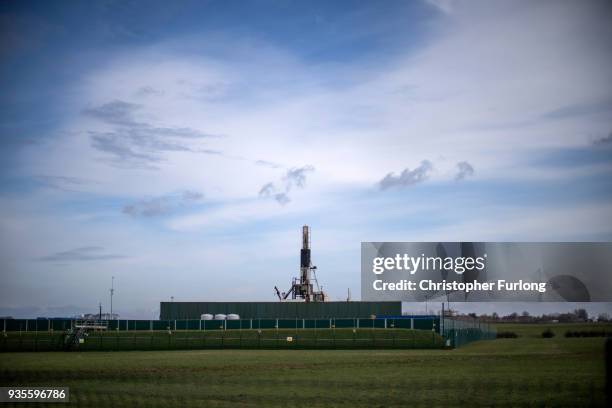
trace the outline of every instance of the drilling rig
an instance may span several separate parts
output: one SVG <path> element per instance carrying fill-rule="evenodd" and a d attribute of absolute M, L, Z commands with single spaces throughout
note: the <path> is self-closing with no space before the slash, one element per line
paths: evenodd
<path fill-rule="evenodd" d="M 300 277 L 294 277 L 289 291 L 281 293 L 275 285 L 275 292 L 280 301 L 287 301 L 290 295 L 292 300 L 302 300 L 306 302 L 322 302 L 326 301 L 326 295 L 319 286 L 316 276 L 317 267 L 312 265 L 311 259 L 310 238 L 310 228 L 305 224 L 302 229 L 302 248 L 300 252 Z"/>

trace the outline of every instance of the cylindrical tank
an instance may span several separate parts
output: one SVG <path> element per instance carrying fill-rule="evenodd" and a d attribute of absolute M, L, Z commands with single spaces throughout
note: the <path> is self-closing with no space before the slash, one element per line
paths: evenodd
<path fill-rule="evenodd" d="M 214 316 L 214 320 L 226 320 L 227 316 L 224 314 L 215 314 Z"/>
<path fill-rule="evenodd" d="M 240 316 L 237 314 L 228 314 L 227 316 L 227 320 L 240 320 Z"/>
<path fill-rule="evenodd" d="M 213 320 L 213 316 L 214 317 L 212 314 L 204 313 L 206 314 L 201 314 L 200 320 Z"/>

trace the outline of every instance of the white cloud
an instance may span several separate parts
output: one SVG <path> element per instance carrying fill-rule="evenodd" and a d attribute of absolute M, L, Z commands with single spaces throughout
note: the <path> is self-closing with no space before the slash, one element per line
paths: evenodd
<path fill-rule="evenodd" d="M 308 160 L 332 186 L 336 182 L 369 186 L 394 169 L 412 168 L 428 157 L 438 170 L 431 180 L 447 180 L 459 160 L 476 164 L 482 177 L 506 177 L 505 167 L 513 166 L 533 149 L 554 146 L 575 146 L 585 142 L 585 134 L 609 132 L 609 123 L 584 116 L 565 120 L 541 120 L 541 116 L 564 105 L 600 100 L 611 96 L 609 90 L 611 57 L 601 46 L 611 35 L 595 5 L 577 5 L 569 3 L 467 3 L 460 3 L 428 46 L 398 58 L 385 66 L 324 65 L 316 67 L 300 62 L 292 53 L 263 44 L 233 39 L 236 55 L 213 57 L 186 55 L 177 50 L 179 40 L 116 56 L 76 87 L 81 91 L 83 107 L 95 107 L 117 100 L 139 105 L 138 120 L 162 128 L 187 128 L 207 134 L 224 135 L 221 139 L 192 141 L 188 148 L 212 150 L 224 155 L 203 155 L 185 151 L 167 151 L 156 165 L 158 172 L 107 168 L 106 156 L 93 148 L 89 132 L 108 132 L 109 126 L 81 116 L 66 125 L 67 134 L 49 149 L 34 151 L 29 161 L 38 173 L 83 174 L 102 181 L 99 189 L 132 196 L 165 194 L 169 190 L 203 188 L 220 199 L 243 199 L 255 196 L 263 184 L 279 177 L 283 170 L 254 164 L 261 161 L 280 163 L 289 168 Z M 142 94 L 141 90 L 153 87 L 160 92 Z M 344 87 L 328 86 L 342 78 Z M 153 176 L 156 183 L 142 183 Z"/>

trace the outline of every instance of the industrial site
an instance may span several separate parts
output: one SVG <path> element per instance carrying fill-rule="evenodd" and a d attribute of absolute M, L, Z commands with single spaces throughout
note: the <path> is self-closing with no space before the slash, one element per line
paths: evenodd
<path fill-rule="evenodd" d="M 322 290 L 317 277 L 317 266 L 312 263 L 311 234 L 309 226 L 304 225 L 301 231 L 301 248 L 299 252 L 299 275 L 291 279 L 291 283 L 286 291 L 281 291 L 278 286 L 274 286 L 274 292 L 277 296 L 277 300 L 266 302 L 164 302 L 160 302 L 160 320 L 199 320 L 280 319 L 360 319 L 391 317 L 399 318 L 402 314 L 401 302 L 328 301 L 328 297 Z"/>
<path fill-rule="evenodd" d="M 403 313 L 401 301 L 329 301 L 316 276 L 317 268 L 312 262 L 311 233 L 309 226 L 304 225 L 301 230 L 298 269 L 300 274 L 292 278 L 290 285 L 285 292 L 274 286 L 275 301 L 184 302 L 176 301 L 160 302 L 160 320 L 121 320 L 112 311 L 113 284 L 110 290 L 111 300 L 111 313 L 103 313 L 101 304 L 98 314 L 88 314 L 75 318 L 2 319 L 4 337 L 0 341 L 0 350 L 38 351 L 51 350 L 97 350 L 211 348 L 454 348 L 476 340 L 495 338 L 495 330 L 487 324 L 476 321 L 456 321 L 442 313 L 435 315 L 415 315 Z"/>

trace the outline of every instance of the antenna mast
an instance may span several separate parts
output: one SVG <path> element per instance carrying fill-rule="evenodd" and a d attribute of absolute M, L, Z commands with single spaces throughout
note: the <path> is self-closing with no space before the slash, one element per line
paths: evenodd
<path fill-rule="evenodd" d="M 114 276 L 112 276 L 110 292 L 110 318 L 113 319 L 114 319 L 113 314 L 113 304 L 114 286 Z"/>

